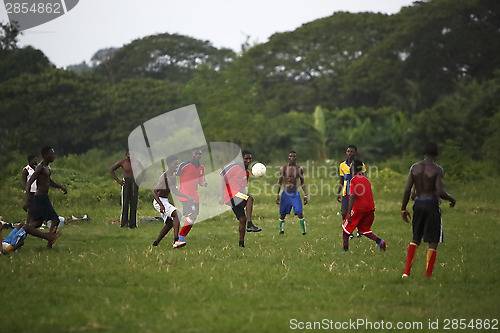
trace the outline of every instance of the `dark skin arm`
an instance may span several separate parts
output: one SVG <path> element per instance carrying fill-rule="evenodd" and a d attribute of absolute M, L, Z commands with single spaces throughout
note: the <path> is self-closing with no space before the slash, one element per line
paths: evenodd
<path fill-rule="evenodd" d="M 301 184 L 301 185 L 304 195 L 303 202 L 304 200 L 304 205 L 307 205 L 308 201 L 307 193 L 304 176 L 303 174 L 303 170 L 301 167 L 299 171 L 299 176 Z"/>
<path fill-rule="evenodd" d="M 456 199 L 448 193 L 445 191 L 443 181 L 444 173 L 442 169 L 441 168 L 437 178 L 436 179 L 436 193 L 438 197 L 445 200 L 450 201 L 450 207 L 452 208 L 454 207 L 456 203 Z"/>
<path fill-rule="evenodd" d="M 406 209 L 408 203 L 411 195 L 412 188 L 414 184 L 414 181 L 413 176 L 411 170 L 408 176 L 407 181 L 404 192 L 403 197 L 401 209 L 402 218 L 407 224 L 411 218 L 410 214 L 409 213 Z"/>
<path fill-rule="evenodd" d="M 29 172 L 25 169 L 23 169 L 22 174 L 22 180 L 23 188 L 26 188 L 28 173 Z"/>
<path fill-rule="evenodd" d="M 344 177 L 342 176 L 340 176 L 339 180 L 337 196 L 337 200 L 339 203 L 342 202 L 341 197 L 342 197 L 341 193 L 343 188 L 344 182 Z"/>
<path fill-rule="evenodd" d="M 355 202 L 357 198 L 357 195 L 355 194 L 350 194 L 349 198 L 348 213 L 346 216 L 346 219 L 349 224 L 351 223 L 351 215 L 352 207 L 353 207 Z"/>

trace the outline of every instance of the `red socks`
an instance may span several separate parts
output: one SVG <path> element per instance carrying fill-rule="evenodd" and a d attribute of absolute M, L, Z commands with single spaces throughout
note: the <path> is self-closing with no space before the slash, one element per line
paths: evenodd
<path fill-rule="evenodd" d="M 193 225 L 193 221 L 188 217 L 187 217 L 179 233 L 180 236 L 187 236 L 187 235 L 191 229 Z"/>
<path fill-rule="evenodd" d="M 407 256 L 405 268 L 403 273 L 403 277 L 411 275 L 410 274 L 412 264 L 418 245 L 412 242 L 409 245 L 407 252 Z"/>
<path fill-rule="evenodd" d="M 432 249 L 428 248 L 426 254 L 426 262 L 427 262 L 425 275 L 427 278 L 431 278 L 436 258 L 437 252 L 435 249 Z"/>
<path fill-rule="evenodd" d="M 431 278 L 433 270 L 434 265 L 436 260 L 437 251 L 434 249 L 428 248 L 426 252 L 426 268 L 425 275 L 427 278 Z M 403 277 L 406 277 L 410 275 L 411 267 L 412 269 L 412 264 L 418 245 L 412 242 L 411 242 L 408 248 L 407 253 L 406 265 L 403 273 Z"/>

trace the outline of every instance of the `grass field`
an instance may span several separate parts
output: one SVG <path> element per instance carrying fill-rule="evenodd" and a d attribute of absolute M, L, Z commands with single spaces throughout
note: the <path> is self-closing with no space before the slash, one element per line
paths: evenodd
<path fill-rule="evenodd" d="M 245 248 L 238 248 L 237 223 L 230 212 L 195 225 L 188 238 L 188 246 L 175 250 L 171 248 L 172 233 L 156 248 L 150 246 L 163 224 L 159 222 L 140 223 L 136 230 L 123 229 L 108 221 L 119 216 L 119 190 L 105 171 L 79 169 L 76 156 L 54 161 L 54 180 L 68 185 L 70 191 L 66 197 L 52 189 L 51 194 L 55 209 L 63 216 L 89 214 L 90 222 L 67 222 L 53 250 L 46 250 L 44 241 L 29 236 L 21 252 L 0 256 L 2 310 L 0 314 L 0 332 L 281 332 L 306 330 L 356 332 L 481 332 L 498 331 L 500 315 L 499 261 L 500 209 L 498 205 L 499 181 L 490 177 L 475 185 L 447 181 L 447 190 L 458 198 L 457 206 L 452 209 L 442 204 L 446 243 L 440 244 L 433 279 L 424 279 L 425 245 L 418 249 L 411 278 L 401 280 L 408 243 L 411 237 L 410 226 L 402 222 L 399 214 L 400 200 L 406 175 L 384 168 L 371 177 L 377 209 L 373 231 L 388 242 L 387 252 L 381 252 L 373 241 L 363 238 L 352 239 L 349 252 L 342 250 L 339 205 L 327 190 L 338 180 L 309 172 L 310 202 L 305 208 L 309 234 L 302 236 L 297 219 L 288 219 L 285 235 L 278 235 L 277 208 L 273 194 L 261 193 L 255 196 L 254 223 L 264 229 L 259 233 L 247 233 Z M 0 213 L 8 222 L 25 218 L 21 208 L 22 193 L 15 185 L 15 167 L 6 171 L 2 189 Z M 152 207 L 149 191 L 141 190 L 139 218 L 158 216 Z M 256 193 L 277 181 L 272 177 L 252 182 L 251 192 Z"/>

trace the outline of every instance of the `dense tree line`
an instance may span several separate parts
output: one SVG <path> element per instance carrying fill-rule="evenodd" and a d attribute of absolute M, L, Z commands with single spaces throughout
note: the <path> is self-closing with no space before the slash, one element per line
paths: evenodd
<path fill-rule="evenodd" d="M 16 31 L 4 23 L 0 35 L 0 137 L 0 157 L 11 151 L 25 153 L 36 152 L 42 144 L 50 143 L 63 153 L 82 153 L 96 147 L 105 150 L 124 150 L 129 132 L 145 121 L 170 110 L 196 103 L 208 141 L 231 141 L 253 150 L 263 159 L 272 159 L 292 148 L 300 151 L 304 158 L 324 158 L 342 156 L 345 145 L 355 143 L 362 149 L 366 158 L 379 159 L 413 153 L 428 139 L 457 149 L 471 158 L 486 158 L 480 152 L 485 148 L 498 150 L 500 142 L 500 2 L 496 0 L 432 0 L 416 2 L 395 15 L 371 13 L 340 13 L 305 24 L 294 31 L 273 35 L 267 43 L 255 45 L 238 53 L 213 47 L 209 42 L 178 35 L 162 34 L 139 39 L 119 49 L 108 49 L 97 52 L 91 65 L 74 66 L 78 71 L 55 68 L 41 52 L 30 47 L 16 48 Z"/>

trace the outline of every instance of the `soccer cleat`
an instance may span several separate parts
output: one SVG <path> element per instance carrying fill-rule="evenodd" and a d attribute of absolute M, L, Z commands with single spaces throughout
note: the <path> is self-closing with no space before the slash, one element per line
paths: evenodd
<path fill-rule="evenodd" d="M 249 222 L 248 220 L 247 225 L 246 231 L 249 232 L 258 232 L 262 231 L 262 229 L 254 225 L 253 224 L 250 220 Z"/>
<path fill-rule="evenodd" d="M 175 248 L 180 248 L 186 245 L 186 242 L 182 242 L 178 240 L 179 241 L 175 241 L 172 247 Z"/>
<path fill-rule="evenodd" d="M 404 273 L 403 273 L 402 276 L 403 279 L 407 278 L 411 275 Z"/>
<path fill-rule="evenodd" d="M 386 251 L 386 242 L 383 240 L 381 240 L 380 244 L 378 244 L 379 247 L 381 251 Z"/>
<path fill-rule="evenodd" d="M 284 231 L 282 230 L 278 233 L 281 235 L 285 234 L 284 233 Z"/>
<path fill-rule="evenodd" d="M 307 233 L 308 232 L 303 232 L 302 235 L 306 235 Z"/>
<path fill-rule="evenodd" d="M 357 231 L 357 236 L 355 237 L 360 238 L 363 236 L 363 235 L 358 232 Z"/>
<path fill-rule="evenodd" d="M 353 239 L 354 237 L 355 236 L 351 233 L 350 235 L 349 233 L 349 239 Z"/>

